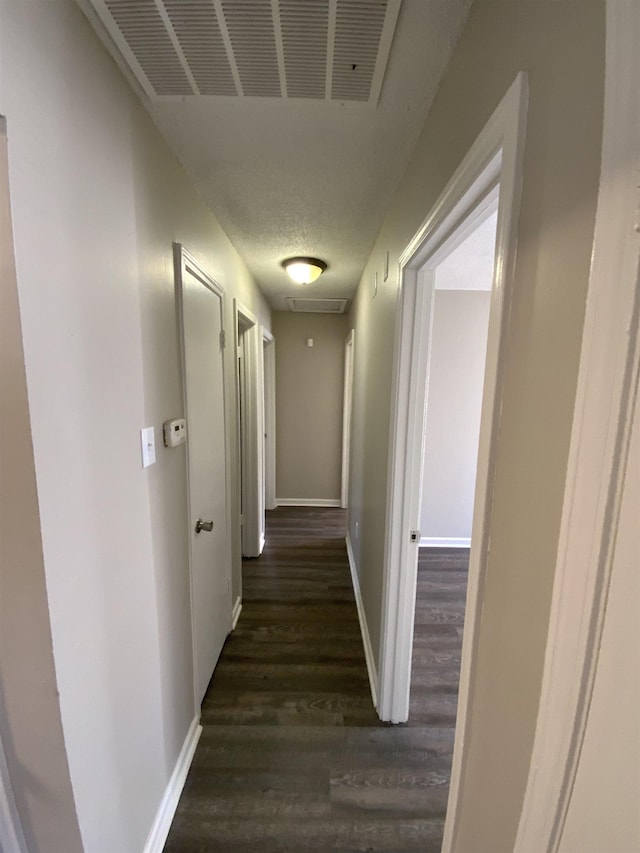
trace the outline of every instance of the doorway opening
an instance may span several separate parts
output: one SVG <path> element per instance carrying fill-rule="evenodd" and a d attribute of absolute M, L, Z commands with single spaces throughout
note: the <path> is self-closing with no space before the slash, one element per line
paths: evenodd
<path fill-rule="evenodd" d="M 497 192 L 492 193 L 493 202 L 484 212 L 485 220 L 476 221 L 470 235 L 465 221 L 446 244 L 450 251 L 435 267 L 428 262 L 421 272 L 433 272 L 431 328 L 427 356 L 427 380 L 423 395 L 425 406 L 425 420 L 419 525 L 420 532 L 409 706 L 409 723 L 436 726 L 450 730 L 453 744 L 471 539 L 491 294 L 493 280 L 497 215 Z"/>
<path fill-rule="evenodd" d="M 421 490 L 426 419 L 425 394 L 434 315 L 435 270 L 456 247 L 497 209 L 494 274 L 491 293 L 474 496 L 470 555 L 453 754 L 443 849 L 447 853 L 455 843 L 462 786 L 466 766 L 481 609 L 489 554 L 489 536 L 497 443 L 502 404 L 505 342 L 513 280 L 528 93 L 527 75 L 520 73 L 460 164 L 424 222 L 400 257 L 400 296 L 395 348 L 390 444 L 379 685 L 377 709 L 382 721 L 404 722 L 408 719 L 420 528 Z"/>
<path fill-rule="evenodd" d="M 470 548 L 471 533 L 491 291 L 493 280 L 498 197 L 486 213 L 486 219 L 475 225 L 475 229 L 457 245 L 460 233 L 466 234 L 466 222 L 453 236 L 454 247 L 435 269 L 431 332 L 427 357 L 427 379 L 425 391 L 426 417 L 421 488 L 420 547 Z"/>

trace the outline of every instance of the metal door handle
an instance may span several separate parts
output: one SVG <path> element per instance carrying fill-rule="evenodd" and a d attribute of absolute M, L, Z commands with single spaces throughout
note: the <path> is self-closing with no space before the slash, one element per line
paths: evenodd
<path fill-rule="evenodd" d="M 213 521 L 204 521 L 200 518 L 198 518 L 195 525 L 195 532 L 199 533 L 202 531 L 211 532 L 214 526 Z"/>

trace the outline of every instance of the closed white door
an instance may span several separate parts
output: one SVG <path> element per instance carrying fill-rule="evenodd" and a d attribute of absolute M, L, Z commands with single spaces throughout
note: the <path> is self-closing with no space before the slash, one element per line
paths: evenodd
<path fill-rule="evenodd" d="M 225 425 L 223 352 L 223 298 L 214 283 L 202 278 L 197 270 L 187 264 L 183 265 L 182 286 L 182 306 L 186 388 L 192 588 L 192 610 L 194 641 L 196 702 L 201 703 L 226 638 L 231 628 L 231 563 L 227 529 Z"/>

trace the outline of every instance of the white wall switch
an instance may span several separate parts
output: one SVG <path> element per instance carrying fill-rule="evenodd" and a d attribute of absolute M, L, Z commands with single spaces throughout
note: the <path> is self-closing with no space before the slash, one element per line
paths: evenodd
<path fill-rule="evenodd" d="M 141 430 L 140 434 L 141 438 L 142 464 L 143 468 L 148 467 L 156 462 L 155 443 L 155 434 L 154 427 L 149 427 Z"/>
<path fill-rule="evenodd" d="M 185 443 L 186 439 L 186 422 L 184 418 L 178 418 L 164 422 L 163 427 L 164 443 L 166 447 L 174 447 Z"/>

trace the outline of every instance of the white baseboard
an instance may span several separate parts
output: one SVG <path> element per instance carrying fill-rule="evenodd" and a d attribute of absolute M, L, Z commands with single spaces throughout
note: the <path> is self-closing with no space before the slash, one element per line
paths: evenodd
<path fill-rule="evenodd" d="M 238 596 L 233 607 L 232 614 L 232 626 L 231 631 L 235 630 L 240 614 L 242 607 L 242 600 L 240 596 Z"/>
<path fill-rule="evenodd" d="M 263 551 L 265 546 L 266 541 L 266 537 L 264 532 L 260 534 L 259 545 L 259 554 L 262 554 Z"/>
<path fill-rule="evenodd" d="M 366 616 L 364 609 L 356 567 L 355 560 L 349 533 L 348 532 L 345 538 L 350 569 L 364 649 L 367 668 L 373 702 L 376 709 L 378 708 L 378 678 L 370 637 Z"/>
<path fill-rule="evenodd" d="M 471 544 L 471 538 L 458 538 L 436 537 L 421 537 L 419 545 L 421 547 L 436 547 L 459 548 L 470 548 Z"/>
<path fill-rule="evenodd" d="M 164 794 L 145 844 L 144 853 L 162 853 L 177 806 L 180 798 L 202 729 L 200 725 L 198 715 L 193 719 Z"/>
<path fill-rule="evenodd" d="M 312 507 L 328 507 L 341 508 L 341 502 L 340 498 L 334 499 L 315 499 L 277 498 L 277 505 L 287 507 L 291 506 Z"/>

